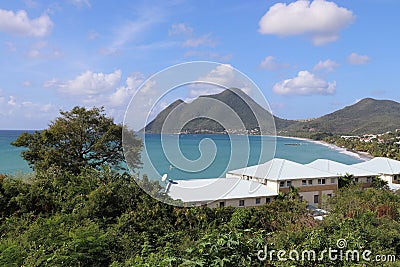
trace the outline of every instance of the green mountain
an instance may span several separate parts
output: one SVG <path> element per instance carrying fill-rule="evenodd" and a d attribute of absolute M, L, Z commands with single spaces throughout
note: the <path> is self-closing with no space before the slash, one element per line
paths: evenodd
<path fill-rule="evenodd" d="M 389 100 L 377 100 L 370 98 L 366 98 L 354 104 L 316 119 L 304 122 L 298 122 L 283 129 L 289 133 L 308 132 L 322 132 L 338 134 L 350 134 L 355 135 L 369 133 L 381 133 L 394 130 L 400 128 L 400 103 Z"/>
<path fill-rule="evenodd" d="M 274 133 L 274 128 L 275 124 L 279 128 L 286 127 L 296 122 L 283 119 L 273 116 L 240 89 L 228 89 L 218 94 L 201 96 L 190 103 L 186 103 L 181 100 L 175 101 L 156 116 L 155 119 L 148 124 L 145 129 L 147 133 L 160 133 L 162 128 L 164 133 L 174 133 L 179 132 L 198 133 L 217 132 L 221 133 L 225 131 L 237 133 L 243 133 L 246 131 L 253 131 L 256 135 L 261 128 L 264 133 Z M 174 120 L 167 121 L 169 115 Z M 222 125 L 218 122 L 225 123 Z"/>
<path fill-rule="evenodd" d="M 357 103 L 318 118 L 307 121 L 302 121 L 286 120 L 275 116 L 271 116 L 268 112 L 242 91 L 238 89 L 230 89 L 214 95 L 201 96 L 189 104 L 181 100 L 177 100 L 157 115 L 155 119 L 146 126 L 146 132 L 153 133 L 160 133 L 164 123 L 170 114 L 173 118 L 172 122 L 178 126 L 170 128 L 164 132 L 179 132 L 181 128 L 183 132 L 193 133 L 200 132 L 224 132 L 224 127 L 215 121 L 203 117 L 212 116 L 222 117 L 231 126 L 230 130 L 236 130 L 241 129 L 240 125 L 234 123 L 234 118 L 228 114 L 233 112 L 228 112 L 219 105 L 209 99 L 222 102 L 234 110 L 244 124 L 245 130 L 253 130 L 260 127 L 257 122 L 256 116 L 270 117 L 271 120 L 267 119 L 262 121 L 262 127 L 272 132 L 273 123 L 270 121 L 274 118 L 277 134 L 294 136 L 315 137 L 322 133 L 343 134 L 348 134 L 355 135 L 369 133 L 381 133 L 394 130 L 400 128 L 400 103 L 388 100 L 377 100 L 370 98 L 363 99 Z M 185 123 L 190 118 L 196 118 Z M 184 127 L 177 127 L 183 123 Z"/>

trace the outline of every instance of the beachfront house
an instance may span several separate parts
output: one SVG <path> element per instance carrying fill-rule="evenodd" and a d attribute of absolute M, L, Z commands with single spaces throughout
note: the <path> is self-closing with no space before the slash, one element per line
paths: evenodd
<path fill-rule="evenodd" d="M 229 206 L 236 207 L 246 207 L 259 206 L 274 200 L 277 195 L 277 192 L 260 183 L 253 181 L 245 180 L 237 178 L 230 179 L 224 178 L 214 178 L 210 179 L 175 180 L 170 185 L 167 192 L 170 197 L 174 199 L 179 199 L 183 201 L 186 206 L 205 206 L 213 208 Z"/>
<path fill-rule="evenodd" d="M 167 193 L 174 199 L 180 199 L 188 206 L 224 207 L 222 206 L 245 207 L 259 206 L 274 200 L 279 193 L 288 193 L 291 186 L 296 187 L 301 200 L 306 201 L 310 206 L 320 207 L 324 197 L 331 197 L 338 188 L 339 178 L 347 174 L 353 175 L 354 182 L 364 188 L 371 186 L 373 177 L 379 176 L 386 181 L 392 190 L 400 190 L 400 161 L 378 157 L 366 162 L 350 165 L 324 159 L 319 159 L 307 164 L 302 164 L 284 159 L 275 158 L 265 163 L 235 170 L 228 171 L 225 178 L 181 180 L 176 180 L 168 186 Z"/>
<path fill-rule="evenodd" d="M 377 173 L 380 177 L 382 179 L 388 182 L 389 189 L 396 190 L 400 189 L 400 161 L 395 160 L 383 157 L 377 157 L 368 161 L 356 164 L 350 165 L 360 169 L 366 170 Z"/>
<path fill-rule="evenodd" d="M 320 206 L 322 202 L 322 197 L 330 197 L 338 188 L 338 179 L 340 175 L 324 171 L 285 159 L 274 158 L 266 163 L 230 171 L 226 175 L 227 178 L 239 178 L 247 180 L 256 181 L 265 185 L 270 189 L 278 193 L 280 192 L 285 193 L 289 192 L 289 188 L 292 186 L 298 188 L 298 192 L 301 199 L 314 206 Z"/>
<path fill-rule="evenodd" d="M 353 175 L 353 183 L 358 184 L 362 186 L 362 188 L 366 188 L 371 186 L 372 180 L 378 173 L 358 168 L 354 166 L 348 165 L 334 161 L 326 159 L 319 159 L 305 165 L 307 166 L 321 170 L 327 172 L 341 176 L 349 175 Z"/>

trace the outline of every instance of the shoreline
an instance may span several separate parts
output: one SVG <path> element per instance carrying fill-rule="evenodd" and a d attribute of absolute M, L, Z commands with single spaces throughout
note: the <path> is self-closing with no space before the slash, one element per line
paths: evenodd
<path fill-rule="evenodd" d="M 326 141 L 319 141 L 306 138 L 297 137 L 283 136 L 279 136 L 277 135 L 276 137 L 291 139 L 293 139 L 301 141 L 305 141 L 321 145 L 326 146 L 332 149 L 336 150 L 341 153 L 346 154 L 364 161 L 368 161 L 375 157 L 372 156 L 372 155 L 367 152 L 358 151 L 356 150 L 352 150 L 345 148 L 339 147 L 333 144 L 325 142 Z"/>

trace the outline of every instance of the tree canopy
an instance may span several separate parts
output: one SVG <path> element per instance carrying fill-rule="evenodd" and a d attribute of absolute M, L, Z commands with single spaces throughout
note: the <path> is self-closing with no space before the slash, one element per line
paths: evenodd
<path fill-rule="evenodd" d="M 98 168 L 103 165 L 108 165 L 118 169 L 123 168 L 122 162 L 124 158 L 122 142 L 122 133 L 123 127 L 114 123 L 113 119 L 105 115 L 103 107 L 88 109 L 76 106 L 70 111 L 61 111 L 60 116 L 52 122 L 47 129 L 30 134 L 26 133 L 21 134 L 13 144 L 15 146 L 28 148 L 22 152 L 22 157 L 36 170 L 45 170 L 52 166 L 56 166 L 74 173 L 79 173 L 81 168 L 87 167 Z M 141 142 L 132 132 L 129 151 L 131 168 L 137 168 L 140 164 L 140 151 L 142 146 Z"/>

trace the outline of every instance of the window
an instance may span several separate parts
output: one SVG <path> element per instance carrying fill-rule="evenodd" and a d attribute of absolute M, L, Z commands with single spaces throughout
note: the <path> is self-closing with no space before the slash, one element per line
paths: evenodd
<path fill-rule="evenodd" d="M 319 195 L 314 195 L 314 202 L 315 204 L 319 203 Z"/>
<path fill-rule="evenodd" d="M 222 202 L 219 202 L 219 207 L 224 207 L 225 206 L 225 202 L 224 201 L 220 201 Z"/>
<path fill-rule="evenodd" d="M 280 182 L 280 187 L 284 187 L 285 186 L 285 182 L 283 181 Z"/>
<path fill-rule="evenodd" d="M 239 206 L 242 206 L 240 207 L 244 206 L 245 202 L 244 200 L 239 200 Z"/>
<path fill-rule="evenodd" d="M 271 201 L 271 199 L 270 198 L 266 198 L 266 203 L 272 202 Z"/>
<path fill-rule="evenodd" d="M 307 181 L 306 180 L 302 180 L 302 185 L 305 186 L 307 185 Z"/>
<path fill-rule="evenodd" d="M 356 177 L 355 180 L 356 184 L 357 183 L 359 182 L 359 178 Z"/>
<path fill-rule="evenodd" d="M 331 178 L 331 184 L 335 184 L 336 180 L 335 178 Z"/>
<path fill-rule="evenodd" d="M 292 183 L 291 181 L 287 181 L 287 187 L 289 187 L 293 184 Z"/>
<path fill-rule="evenodd" d="M 332 197 L 332 194 L 327 194 L 328 197 Z"/>
<path fill-rule="evenodd" d="M 256 198 L 255 200 L 256 204 L 260 204 L 261 203 L 261 199 L 260 198 Z"/>
<path fill-rule="evenodd" d="M 301 202 L 303 201 L 303 196 L 299 196 L 300 203 Z"/>
<path fill-rule="evenodd" d="M 371 180 L 371 177 L 367 177 L 367 179 L 366 179 L 368 183 L 371 182 L 372 178 Z"/>
<path fill-rule="evenodd" d="M 318 179 L 318 184 L 325 184 L 326 180 L 325 182 L 325 179 Z"/>
<path fill-rule="evenodd" d="M 308 185 L 313 185 L 313 180 L 308 180 Z"/>

